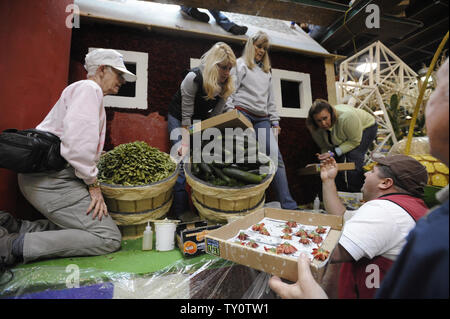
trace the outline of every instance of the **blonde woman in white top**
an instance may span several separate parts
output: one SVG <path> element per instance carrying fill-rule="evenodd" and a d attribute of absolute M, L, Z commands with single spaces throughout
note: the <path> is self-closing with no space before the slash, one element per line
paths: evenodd
<path fill-rule="evenodd" d="M 261 134 L 264 134 L 265 140 L 265 145 L 260 145 L 272 159 L 278 164 L 278 168 L 273 180 L 273 185 L 282 208 L 287 209 L 297 209 L 297 204 L 290 194 L 284 163 L 274 133 L 279 134 L 281 130 L 279 123 L 280 118 L 278 114 L 274 100 L 271 67 L 268 51 L 270 45 L 268 35 L 260 31 L 248 39 L 242 56 L 237 60 L 236 67 L 231 71 L 235 78 L 235 84 L 236 90 L 227 101 L 226 110 L 236 109 L 244 114 L 253 124 L 258 140 L 262 144 L 262 138 Z"/>

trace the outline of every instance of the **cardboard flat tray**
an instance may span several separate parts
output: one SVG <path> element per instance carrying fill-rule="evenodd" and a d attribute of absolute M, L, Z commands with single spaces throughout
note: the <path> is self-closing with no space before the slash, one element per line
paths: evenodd
<path fill-rule="evenodd" d="M 236 110 L 234 110 L 210 118 L 200 122 L 198 122 L 189 127 L 189 130 L 191 134 L 200 132 L 208 128 L 217 128 L 221 130 L 225 128 L 235 128 L 239 127 L 244 130 L 248 128 L 253 128 L 252 123 L 241 113 Z"/>
<path fill-rule="evenodd" d="M 207 234 L 205 238 L 206 251 L 209 254 L 215 255 L 228 260 L 295 282 L 298 275 L 297 260 L 287 257 L 266 252 L 261 252 L 248 247 L 229 242 L 228 239 L 234 237 L 239 230 L 248 228 L 261 220 L 265 217 L 286 221 L 293 220 L 298 223 L 306 225 L 325 226 L 330 226 L 331 230 L 320 247 L 330 251 L 329 258 L 324 262 L 313 260 L 311 263 L 311 270 L 316 280 L 321 282 L 332 253 L 338 242 L 342 232 L 343 222 L 343 217 L 332 215 L 280 209 L 272 208 L 263 208 L 253 213 L 245 216 Z"/>

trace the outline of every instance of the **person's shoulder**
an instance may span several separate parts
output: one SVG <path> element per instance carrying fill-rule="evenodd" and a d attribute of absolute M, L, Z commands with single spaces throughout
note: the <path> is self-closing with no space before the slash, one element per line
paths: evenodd
<path fill-rule="evenodd" d="M 244 58 L 242 57 L 241 57 L 236 60 L 236 67 L 239 69 L 248 68 L 248 67 Z"/>
<path fill-rule="evenodd" d="M 395 212 L 402 212 L 403 210 L 401 207 L 394 203 L 390 201 L 381 199 L 375 199 L 365 202 L 358 210 L 358 214 L 374 213 L 380 216 L 383 215 L 391 215 Z"/>
<path fill-rule="evenodd" d="M 431 235 L 435 229 L 441 228 L 443 227 L 447 229 L 447 239 L 448 237 L 449 211 L 449 201 L 447 200 L 446 202 L 434 208 L 426 215 L 419 221 L 418 226 L 420 225 L 419 229 L 424 232 L 429 232 Z"/>
<path fill-rule="evenodd" d="M 63 93 L 63 94 L 67 94 L 69 96 L 74 96 L 78 95 L 81 91 L 86 92 L 84 93 L 89 92 L 89 94 L 96 95 L 99 99 L 104 97 L 103 96 L 103 92 L 101 88 L 95 81 L 89 80 L 82 80 L 75 82 L 66 87 Z"/>
<path fill-rule="evenodd" d="M 71 87 L 74 89 L 88 89 L 100 92 L 101 94 L 102 90 L 101 87 L 95 81 L 89 80 L 82 80 L 75 82 L 68 86 Z"/>
<path fill-rule="evenodd" d="M 353 116 L 356 112 L 356 109 L 353 107 L 346 104 L 337 104 L 339 105 L 335 105 L 334 107 L 336 110 L 339 117 L 340 118 L 345 118 Z"/>

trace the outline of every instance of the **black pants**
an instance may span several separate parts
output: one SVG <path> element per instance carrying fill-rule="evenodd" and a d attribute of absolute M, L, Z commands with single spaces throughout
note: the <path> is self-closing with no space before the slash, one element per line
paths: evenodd
<path fill-rule="evenodd" d="M 337 163 L 351 162 L 355 162 L 355 170 L 343 171 L 339 172 L 336 178 L 336 185 L 338 191 L 350 192 L 360 192 L 365 179 L 363 169 L 365 156 L 371 144 L 375 139 L 377 135 L 377 123 L 367 128 L 363 131 L 362 138 L 359 146 L 352 150 L 336 158 Z"/>

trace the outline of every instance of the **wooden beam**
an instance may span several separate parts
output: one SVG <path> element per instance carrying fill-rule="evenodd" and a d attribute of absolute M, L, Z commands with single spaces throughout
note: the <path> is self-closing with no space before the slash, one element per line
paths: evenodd
<path fill-rule="evenodd" d="M 320 164 L 308 164 L 305 168 L 301 168 L 297 171 L 298 175 L 309 175 L 320 174 Z M 337 167 L 338 171 L 353 170 L 355 170 L 355 163 L 353 162 L 348 162 L 344 163 L 337 163 Z"/>
<path fill-rule="evenodd" d="M 207 9 L 217 9 L 224 11 L 250 15 L 259 16 L 290 21 L 302 22 L 319 25 L 328 25 L 344 14 L 349 6 L 341 4 L 335 2 L 323 0 L 254 0 L 250 1 L 228 0 L 143 0 L 147 1 L 167 4 L 184 5 L 192 7 Z"/>

